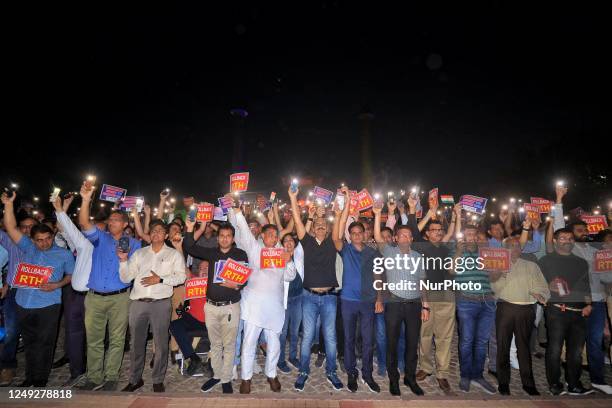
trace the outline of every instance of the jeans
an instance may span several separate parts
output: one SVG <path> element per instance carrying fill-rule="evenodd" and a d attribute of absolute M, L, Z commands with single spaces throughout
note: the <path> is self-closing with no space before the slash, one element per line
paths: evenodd
<path fill-rule="evenodd" d="M 181 318 L 171 321 L 169 329 L 171 334 L 173 335 L 182 353 L 185 360 L 196 354 L 192 345 L 194 337 L 201 337 L 207 340 L 208 336 L 206 325 L 196 319 L 190 313 L 184 313 Z"/>
<path fill-rule="evenodd" d="M 386 352 L 387 346 L 385 317 L 385 313 L 379 313 L 375 315 L 375 332 L 376 352 L 377 360 L 379 368 L 379 372 L 386 372 Z M 405 368 L 405 363 L 404 359 L 405 353 L 405 326 L 403 323 L 401 326 L 399 338 L 397 342 L 398 367 L 401 373 Z"/>
<path fill-rule="evenodd" d="M 17 368 L 17 361 L 16 356 L 17 352 L 17 348 L 20 332 L 20 328 L 17 313 L 17 305 L 15 299 L 17 289 L 13 288 L 8 291 L 3 303 L 2 309 L 5 329 L 6 333 L 5 334 L 4 345 L 0 354 L 0 368 Z"/>
<path fill-rule="evenodd" d="M 461 378 L 475 379 L 479 379 L 483 377 L 483 373 L 487 352 L 487 346 L 491 332 L 491 328 L 494 324 L 496 306 L 495 301 L 470 301 L 457 299 L 456 306 L 459 328 L 459 350 L 460 372 Z"/>
<path fill-rule="evenodd" d="M 287 308 L 285 312 L 285 319 L 282 331 L 280 337 L 280 352 L 279 363 L 284 363 L 286 358 L 285 353 L 285 349 L 287 338 L 289 336 L 290 344 L 289 359 L 297 359 L 297 352 L 299 336 L 299 329 L 302 319 L 302 294 L 294 297 L 289 297 L 287 300 Z"/>
<path fill-rule="evenodd" d="M 344 349 L 345 367 L 348 374 L 357 375 L 355 347 L 356 345 L 356 335 L 358 331 L 361 332 L 362 341 L 361 344 L 362 368 L 362 378 L 372 378 L 373 357 L 374 311 L 374 303 L 368 302 L 345 300 L 342 299 L 341 302 L 344 332 Z M 357 329 L 358 323 L 359 319 L 359 329 Z"/>
<path fill-rule="evenodd" d="M 314 340 L 316 327 L 317 317 L 321 316 L 321 329 L 324 337 L 326 357 L 326 374 L 335 373 L 337 368 L 336 361 L 337 352 L 336 327 L 336 319 L 337 295 L 327 295 L 319 296 L 304 290 L 302 303 L 303 313 L 303 335 L 301 351 L 300 367 L 300 371 L 307 374 L 310 374 L 310 350 Z"/>
<path fill-rule="evenodd" d="M 591 383 L 600 384 L 605 384 L 604 373 L 604 363 L 605 355 L 602 349 L 603 335 L 607 311 L 605 302 L 592 302 L 592 311 L 587 321 L 586 346 Z"/>

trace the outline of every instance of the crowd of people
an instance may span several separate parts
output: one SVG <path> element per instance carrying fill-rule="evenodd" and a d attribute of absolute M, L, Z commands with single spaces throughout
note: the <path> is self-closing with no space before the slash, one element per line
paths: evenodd
<path fill-rule="evenodd" d="M 6 335 L 0 353 L 0 382 L 4 387 L 14 384 L 20 338 L 25 352 L 25 378 L 18 387 L 46 387 L 52 369 L 68 362 L 71 376 L 66 385 L 80 390 L 119 390 L 119 376 L 126 348 L 130 354 L 129 382 L 121 390 L 130 393 L 144 386 L 147 341 L 152 337 L 154 354 L 151 359 L 153 392 L 164 392 L 167 364 L 180 364 L 183 375 L 207 378 L 200 389 L 208 393 L 220 384 L 223 393 L 233 393 L 232 380 L 241 379 L 239 393 L 250 394 L 253 375 L 263 372 L 273 393 L 282 390 L 277 371 L 296 374 L 293 389 L 303 392 L 308 381 L 313 357 L 335 391 L 345 387 L 337 369 L 346 373 L 346 387 L 354 393 L 360 385 L 374 393 L 382 392 L 373 373 L 388 377 L 390 395 L 401 395 L 400 379 L 415 396 L 425 394 L 419 383 L 433 375 L 443 393 L 451 396 L 451 353 L 459 353 L 460 392 L 475 388 L 490 394 L 510 395 L 511 367 L 518 369 L 525 393 L 539 396 L 532 369 L 532 358 L 544 358 L 550 394 L 587 395 L 595 390 L 612 395 L 604 376 L 609 349 L 603 337 L 612 315 L 612 271 L 595 268 L 595 253 L 612 249 L 612 232 L 608 227 L 594 236 L 579 217 L 566 224 L 563 203 L 568 188 L 559 185 L 549 214 L 526 218 L 513 206 L 505 206 L 490 217 L 473 217 L 459 204 L 442 209 L 436 197 L 423 212 L 417 194 L 373 203 L 368 215 L 351 207 L 351 191 L 343 185 L 332 203 L 299 200 L 300 189 L 293 185 L 288 189 L 288 205 L 260 197 L 254 205 L 241 202 L 234 193 L 226 196 L 233 204 L 222 220 L 197 221 L 190 209 L 196 202 L 187 196 L 182 210 L 169 209 L 169 192 L 162 191 L 158 209 L 122 211 L 115 207 L 103 216 L 91 215 L 96 187 L 86 180 L 77 194 L 52 197 L 54 215 L 15 207 L 16 192 L 3 192 L 4 215 L 0 235 L 0 264 L 3 268 L 2 313 Z M 505 249 L 510 256 L 506 270 L 478 268 L 481 248 Z M 250 274 L 244 284 L 220 278 L 219 272 L 230 260 L 249 268 Z M 186 279 L 208 278 L 205 296 L 186 299 Z M 53 362 L 61 318 L 65 329 L 64 356 Z M 588 366 L 591 388 L 580 382 L 583 365 Z M 466 285 L 440 290 L 431 289 L 448 281 Z M 35 286 L 24 281 L 37 278 L 46 272 L 44 282 Z M 422 259 L 452 259 L 452 263 L 417 262 Z M 266 356 L 263 370 L 257 363 L 258 352 Z M 485 378 L 485 369 L 498 380 L 496 385 Z M 81 201 L 75 212 L 69 211 L 77 195 Z M 458 350 L 452 350 L 452 338 L 458 333 Z M 545 356 L 535 350 L 538 341 L 545 349 Z M 267 262 L 268 253 L 277 254 L 273 262 Z"/>

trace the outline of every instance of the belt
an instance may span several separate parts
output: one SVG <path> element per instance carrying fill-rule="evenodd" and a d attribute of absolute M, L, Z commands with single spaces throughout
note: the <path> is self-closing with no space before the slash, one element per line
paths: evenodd
<path fill-rule="evenodd" d="M 569 307 L 564 304 L 551 304 L 554 306 L 558 308 L 563 312 L 568 311 L 566 310 L 577 312 L 582 312 L 582 309 Z"/>
<path fill-rule="evenodd" d="M 491 294 L 469 294 L 461 292 L 460 292 L 456 294 L 456 300 L 463 300 L 461 299 L 472 301 L 495 301 L 495 297 Z"/>
<path fill-rule="evenodd" d="M 92 293 L 101 296 L 109 296 L 124 293 L 128 291 L 129 289 L 129 287 L 127 287 L 116 291 L 108 292 L 98 292 L 92 289 L 89 290 L 89 293 Z"/>
<path fill-rule="evenodd" d="M 227 301 L 220 301 L 218 302 L 208 299 L 207 302 L 208 303 L 218 307 L 223 306 L 231 305 L 232 304 L 237 303 L 239 302 Z"/>
<path fill-rule="evenodd" d="M 324 292 L 320 292 L 314 291 L 310 289 L 306 288 L 304 288 L 305 290 L 314 295 L 320 296 L 331 295 L 335 295 L 334 289 L 329 290 Z"/>
<path fill-rule="evenodd" d="M 151 298 L 142 298 L 138 299 L 133 299 L 136 301 L 144 302 L 149 303 L 166 300 L 170 299 L 168 298 L 157 299 Z"/>

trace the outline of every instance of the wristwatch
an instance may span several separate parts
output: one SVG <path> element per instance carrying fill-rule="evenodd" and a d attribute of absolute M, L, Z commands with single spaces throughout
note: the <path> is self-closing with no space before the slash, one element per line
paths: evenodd
<path fill-rule="evenodd" d="M 528 232 L 532 229 L 528 228 L 522 228 L 523 231 L 526 231 Z"/>
<path fill-rule="evenodd" d="M 430 311 L 430 307 L 426 307 L 422 306 L 422 310 L 425 310 Z"/>
<path fill-rule="evenodd" d="M 160 277 L 160 282 L 158 283 L 163 283 L 164 282 L 163 278 Z"/>
<path fill-rule="evenodd" d="M 313 222 L 313 218 L 308 218 L 307 221 Z"/>

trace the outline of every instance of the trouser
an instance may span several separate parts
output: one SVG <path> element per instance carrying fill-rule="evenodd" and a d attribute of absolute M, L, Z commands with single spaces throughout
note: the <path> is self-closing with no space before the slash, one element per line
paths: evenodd
<path fill-rule="evenodd" d="M 26 361 L 26 380 L 29 380 L 37 386 L 46 386 L 53 361 L 53 353 L 60 315 L 61 304 L 56 304 L 46 307 L 33 309 L 20 307 L 16 304 L 18 318 L 24 345 Z"/>
<path fill-rule="evenodd" d="M 567 368 L 565 371 L 565 378 L 569 388 L 573 388 L 578 385 L 581 374 L 581 356 L 582 350 L 585 344 L 587 327 L 586 318 L 581 315 L 581 312 L 571 311 L 562 311 L 553 305 L 549 305 L 545 311 L 546 322 L 548 337 L 548 343 L 545 356 L 547 381 L 550 386 L 560 383 L 560 374 L 561 352 L 562 346 L 565 342 L 566 348 L 566 358 Z"/>
<path fill-rule="evenodd" d="M 483 378 L 483 374 L 487 351 L 487 345 L 489 341 L 492 326 L 494 326 L 496 305 L 494 300 L 471 301 L 467 300 L 457 300 L 456 305 L 457 315 L 459 327 L 459 352 L 460 372 L 461 378 L 474 379 L 478 379 Z"/>
<path fill-rule="evenodd" d="M 321 316 L 321 330 L 323 334 L 325 344 L 326 364 L 326 374 L 335 373 L 337 368 L 336 361 L 336 350 L 337 346 L 336 333 L 336 318 L 337 296 L 331 294 L 319 296 L 304 290 L 302 308 L 303 306 L 303 334 L 301 352 L 300 371 L 306 374 L 310 374 L 310 350 L 314 339 L 317 317 Z"/>
<path fill-rule="evenodd" d="M 532 368 L 532 360 L 530 346 L 530 339 L 532 335 L 536 316 L 536 305 L 531 304 L 527 305 L 518 305 L 501 301 L 497 303 L 496 322 L 496 327 L 498 348 L 497 361 L 497 378 L 500 385 L 509 385 L 511 373 L 510 366 L 510 352 L 513 335 L 516 344 L 520 375 L 523 386 L 530 387 L 535 387 L 535 383 Z"/>
<path fill-rule="evenodd" d="M 106 381 L 118 381 L 124 353 L 125 339 L 128 323 L 129 299 L 129 291 L 119 294 L 103 296 L 90 292 L 85 296 L 85 324 L 87 343 L 87 378 L 95 384 L 100 384 Z M 107 324 L 108 326 L 108 348 L 105 360 L 104 343 Z"/>
<path fill-rule="evenodd" d="M 235 354 L 236 340 L 240 318 L 240 303 L 235 303 L 223 306 L 216 306 L 207 302 L 205 305 L 205 310 L 206 322 L 209 338 L 211 344 L 210 359 L 215 379 L 219 379 L 223 383 L 227 383 L 231 381 L 232 377 L 232 371 Z"/>
<path fill-rule="evenodd" d="M 176 310 L 184 300 L 184 294 L 185 290 L 183 285 L 173 287 L 173 294 L 171 300 L 172 305 L 171 306 L 171 321 L 174 321 L 180 318 L 177 316 Z M 178 351 L 179 347 L 178 343 L 173 334 L 170 339 L 170 351 L 174 352 Z"/>
<path fill-rule="evenodd" d="M 494 320 L 491 330 L 488 347 L 489 370 L 493 372 L 497 372 L 497 344 L 496 325 Z"/>
<path fill-rule="evenodd" d="M 297 359 L 297 354 L 299 335 L 299 330 L 302 319 L 302 294 L 294 297 L 289 297 L 287 300 L 287 308 L 285 312 L 285 319 L 282 331 L 279 339 L 280 343 L 280 350 L 279 363 L 282 363 L 286 361 L 285 350 L 287 338 L 289 338 L 289 359 Z"/>
<path fill-rule="evenodd" d="M 246 320 L 244 323 L 244 335 L 242 343 L 241 376 L 243 380 L 250 380 L 253 375 L 253 368 L 255 360 L 258 343 L 260 336 L 263 332 L 267 346 L 266 347 L 266 359 L 264 371 L 265 375 L 270 378 L 275 378 L 277 365 L 280 353 L 279 333 L 255 325 Z"/>
<path fill-rule="evenodd" d="M 436 301 L 428 303 L 431 309 L 429 319 L 421 325 L 420 360 L 420 368 L 427 373 L 433 373 L 432 349 L 434 337 L 435 337 L 435 346 L 436 377 L 440 379 L 447 379 L 450 373 L 450 353 L 452 338 L 455 327 L 455 302 L 447 302 Z"/>
<path fill-rule="evenodd" d="M 5 332 L 5 336 L 3 346 L 0 355 L 0 368 L 17 368 L 17 360 L 16 356 L 18 343 L 20 334 L 21 334 L 17 310 L 17 306 L 15 298 L 17 290 L 15 287 L 8 290 L 8 291 L 3 301 L 2 309 Z"/>
<path fill-rule="evenodd" d="M 341 302 L 337 301 L 336 314 L 335 327 L 337 350 L 336 348 L 337 358 L 342 359 L 344 358 L 344 333 L 342 313 Z M 320 315 L 317 319 L 317 323 L 314 341 L 314 344 L 318 346 L 318 354 L 326 354 L 325 348 L 324 331 L 320 330 L 321 326 L 321 320 Z M 359 346 L 361 340 L 358 333 L 355 345 Z"/>
<path fill-rule="evenodd" d="M 375 314 L 375 332 L 376 356 L 379 368 L 379 372 L 386 372 L 386 360 L 387 346 L 385 316 L 385 312 Z M 401 328 L 397 343 L 397 350 L 398 368 L 402 373 L 405 369 L 405 325 L 401 323 Z"/>
<path fill-rule="evenodd" d="M 604 365 L 605 355 L 602 347 L 604 328 L 606 321 L 606 306 L 605 302 L 592 302 L 592 311 L 587 320 L 586 347 L 591 383 L 598 384 L 605 384 L 604 373 Z"/>
<path fill-rule="evenodd" d="M 73 289 L 71 285 L 67 285 L 62 288 L 63 311 L 65 331 L 64 346 L 64 354 L 68 357 L 70 368 L 71 378 L 75 378 L 86 372 L 85 349 L 86 345 L 85 326 L 85 308 L 84 303 L 86 294 L 82 292 L 78 292 Z"/>
<path fill-rule="evenodd" d="M 155 347 L 154 363 L 152 373 L 152 380 L 154 384 L 163 383 L 167 367 L 169 348 L 169 336 L 168 332 L 171 316 L 171 298 L 149 302 L 145 302 L 134 300 L 130 302 L 129 311 L 129 325 L 131 336 L 131 341 L 130 356 L 131 362 L 129 382 L 135 384 L 141 380 L 145 362 L 148 331 L 148 327 L 150 326 Z"/>
<path fill-rule="evenodd" d="M 206 325 L 196 319 L 189 313 L 184 313 L 181 318 L 171 321 L 169 328 L 171 333 L 176 340 L 185 360 L 190 358 L 196 354 L 192 344 L 194 336 L 193 332 L 202 331 L 202 338 L 208 338 Z"/>
<path fill-rule="evenodd" d="M 387 343 L 387 350 L 386 354 L 387 366 L 387 371 L 390 383 L 398 383 L 400 375 L 398 369 L 398 343 L 400 336 L 402 322 L 405 326 L 405 339 L 404 372 L 406 377 L 410 380 L 415 380 L 416 369 L 418 360 L 418 348 L 422 326 L 421 319 L 421 308 L 422 304 L 418 299 L 413 302 L 407 302 L 396 301 L 387 303 L 385 307 L 385 320 Z"/>
<path fill-rule="evenodd" d="M 362 339 L 361 345 L 362 367 L 361 373 L 363 378 L 371 378 L 373 369 L 373 344 L 375 305 L 371 302 L 345 300 L 341 298 L 341 303 L 344 334 L 344 364 L 348 374 L 357 375 L 355 348 L 356 343 L 357 323 L 359 318 L 359 329 Z"/>

